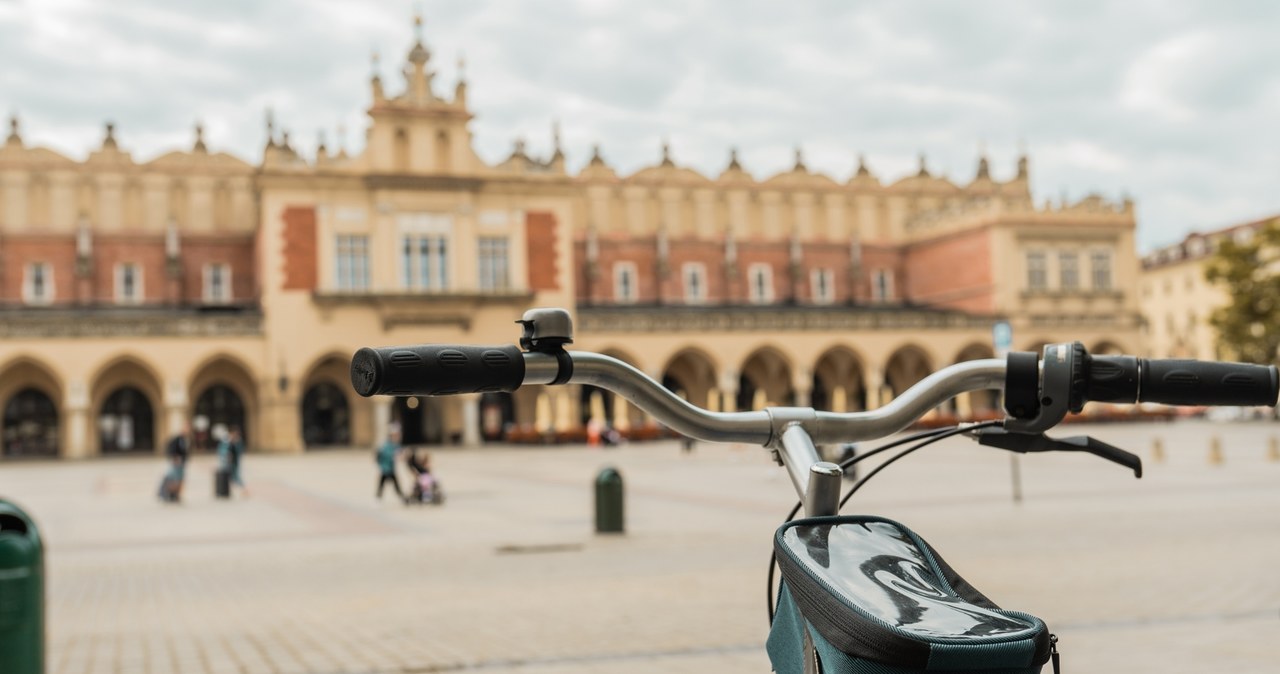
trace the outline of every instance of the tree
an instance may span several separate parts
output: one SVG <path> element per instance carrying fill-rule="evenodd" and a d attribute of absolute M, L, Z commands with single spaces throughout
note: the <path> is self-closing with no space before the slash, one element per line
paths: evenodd
<path fill-rule="evenodd" d="M 1280 217 L 1255 230 L 1253 236 L 1239 242 L 1235 237 L 1225 238 L 1207 264 L 1205 277 L 1210 283 L 1223 287 L 1229 298 L 1228 304 L 1213 311 L 1210 321 L 1217 332 L 1219 345 L 1240 360 L 1261 364 L 1275 364 L 1280 346 Z"/>

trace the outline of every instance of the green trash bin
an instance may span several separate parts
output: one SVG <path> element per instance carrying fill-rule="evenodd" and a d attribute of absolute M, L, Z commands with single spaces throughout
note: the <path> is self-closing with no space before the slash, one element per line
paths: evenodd
<path fill-rule="evenodd" d="M 597 533 L 624 533 L 623 479 L 619 472 L 610 466 L 600 471 L 595 480 L 595 517 Z"/>
<path fill-rule="evenodd" d="M 45 642 L 43 553 L 39 532 L 34 522 L 21 508 L 0 498 L 0 672 L 7 674 L 43 674 Z"/>

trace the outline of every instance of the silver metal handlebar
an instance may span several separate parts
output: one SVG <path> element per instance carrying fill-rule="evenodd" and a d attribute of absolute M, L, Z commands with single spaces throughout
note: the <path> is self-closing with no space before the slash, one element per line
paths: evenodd
<path fill-rule="evenodd" d="M 779 462 L 786 467 L 794 487 L 804 505 L 807 516 L 837 515 L 841 471 L 836 465 L 821 461 L 814 445 L 870 439 L 886 436 L 905 428 L 951 397 L 974 390 L 1004 389 L 1006 362 L 995 358 L 954 364 L 926 377 L 885 406 L 875 410 L 850 413 L 825 412 L 803 407 L 772 407 L 758 411 L 736 412 L 711 412 L 687 402 L 629 364 L 599 353 L 574 351 L 566 352 L 572 363 L 572 374 L 565 383 L 592 385 L 617 393 L 667 426 L 684 435 L 711 442 L 747 442 L 771 448 Z M 550 384 L 561 378 L 561 356 L 526 351 L 524 384 Z"/>
<path fill-rule="evenodd" d="M 581 351 L 569 351 L 574 371 L 567 383 L 593 385 L 619 394 L 663 424 L 684 435 L 710 442 L 743 442 L 776 447 L 787 427 L 800 424 L 816 444 L 826 444 L 880 438 L 902 430 L 948 399 L 965 392 L 988 389 L 1003 389 L 1006 362 L 999 359 L 983 359 L 951 365 L 921 380 L 887 405 L 871 411 L 847 413 L 827 412 L 797 407 L 774 407 L 748 412 L 710 412 L 684 400 L 629 364 L 606 355 Z M 559 365 L 555 356 L 525 352 L 525 384 L 549 384 L 558 377 Z"/>

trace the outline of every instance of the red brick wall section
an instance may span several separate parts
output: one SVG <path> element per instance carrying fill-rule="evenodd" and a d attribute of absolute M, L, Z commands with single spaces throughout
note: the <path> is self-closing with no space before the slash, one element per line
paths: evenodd
<path fill-rule="evenodd" d="M 690 239 L 669 241 L 669 276 L 661 282 L 661 301 L 678 305 L 684 302 L 683 263 L 702 262 L 707 272 L 707 304 L 747 304 L 751 302 L 748 275 L 752 264 L 763 263 L 772 267 L 774 302 L 812 303 L 811 270 L 831 269 L 835 303 L 871 303 L 871 274 L 877 269 L 890 269 L 894 277 L 894 301 L 904 300 L 905 260 L 902 248 L 870 244 L 862 246 L 862 268 L 856 282 L 850 278 L 850 250 L 847 243 L 808 243 L 803 246 L 800 278 L 791 278 L 791 244 L 785 241 L 744 241 L 737 244 L 737 275 L 732 279 L 726 278 L 723 242 Z M 657 276 L 657 248 L 656 239 L 602 238 L 598 241 L 597 278 L 587 284 L 585 262 L 577 265 L 579 300 L 599 304 L 615 303 L 614 266 L 620 262 L 633 262 L 638 272 L 636 303 L 653 303 L 659 300 L 659 280 Z M 585 260 L 585 241 L 575 243 L 575 260 Z"/>
<path fill-rule="evenodd" d="M 737 267 L 741 281 L 738 285 L 740 295 L 731 299 L 737 303 L 749 303 L 751 299 L 751 267 L 757 264 L 768 264 L 772 270 L 773 302 L 785 302 L 794 298 L 790 272 L 790 244 L 786 242 L 744 242 L 737 245 Z"/>
<path fill-rule="evenodd" d="M 870 244 L 862 247 L 862 268 L 858 287 L 855 293 L 856 300 L 863 303 L 874 303 L 873 277 L 877 270 L 886 269 L 893 271 L 892 296 L 888 299 L 891 303 L 911 299 L 907 294 L 904 285 L 906 273 L 904 269 L 904 259 L 900 247 Z"/>
<path fill-rule="evenodd" d="M 526 214 L 526 233 L 529 281 L 530 289 L 536 291 L 554 291 L 560 288 L 558 281 L 558 258 L 556 252 L 557 223 L 553 213 L 531 211 Z"/>
<path fill-rule="evenodd" d="M 74 301 L 76 288 L 75 267 L 75 242 L 71 236 L 53 237 L 49 236 L 15 237 L 10 236 L 0 241 L 0 263 L 2 270 L 0 281 L 0 298 L 6 303 L 20 304 L 23 300 L 22 295 L 24 276 L 27 263 L 40 262 L 48 263 L 53 273 L 54 303 L 69 303 Z"/>
<path fill-rule="evenodd" d="M 254 239 L 250 237 L 236 238 L 188 237 L 183 239 L 182 248 L 184 291 L 183 300 L 189 303 L 204 303 L 204 266 L 211 264 L 228 264 L 231 272 L 231 302 L 236 303 L 253 300 L 256 290 L 254 274 L 255 251 Z"/>
<path fill-rule="evenodd" d="M 100 235 L 95 237 L 93 245 L 94 268 L 93 281 L 93 297 L 97 303 L 111 304 L 116 301 L 115 275 L 117 264 L 132 263 L 140 266 L 142 270 L 143 292 L 142 303 L 152 303 L 164 301 L 167 297 L 168 278 L 166 272 L 166 257 L 163 237 L 152 235 L 122 235 L 116 236 Z"/>
<path fill-rule="evenodd" d="M 979 313 L 992 313 L 995 308 L 991 231 L 988 227 L 945 236 L 912 245 L 905 249 L 906 292 L 912 301 L 927 305 Z"/>
<path fill-rule="evenodd" d="M 317 286 L 317 228 L 315 207 L 310 206 L 291 206 L 286 208 L 283 214 L 283 269 L 284 275 L 283 290 L 314 290 Z"/>

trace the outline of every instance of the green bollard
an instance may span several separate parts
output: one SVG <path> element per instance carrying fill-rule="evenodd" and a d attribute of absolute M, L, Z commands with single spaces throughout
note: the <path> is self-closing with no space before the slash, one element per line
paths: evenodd
<path fill-rule="evenodd" d="M 595 480 L 595 520 L 597 533 L 624 533 L 623 479 L 619 472 L 610 466 L 600 471 Z"/>
<path fill-rule="evenodd" d="M 7 674 L 43 674 L 45 641 L 43 550 L 37 526 L 24 511 L 8 501 L 0 500 L 0 672 Z"/>

